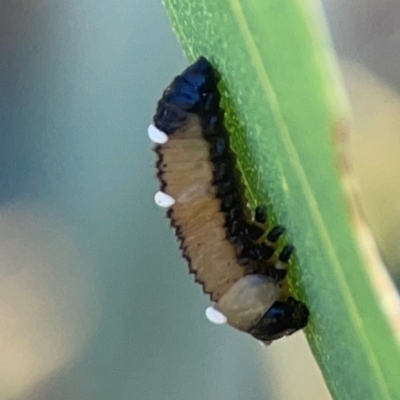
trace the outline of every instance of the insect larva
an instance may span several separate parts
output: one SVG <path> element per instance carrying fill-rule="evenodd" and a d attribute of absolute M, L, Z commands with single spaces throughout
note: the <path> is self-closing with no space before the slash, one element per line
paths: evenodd
<path fill-rule="evenodd" d="M 249 333 L 261 341 L 268 343 L 285 335 L 289 335 L 306 326 L 309 314 L 306 305 L 288 296 L 282 288 L 287 272 L 288 261 L 293 251 L 293 246 L 286 246 L 277 254 L 276 242 L 285 229 L 279 225 L 265 233 L 266 215 L 262 207 L 257 208 L 253 220 L 249 221 L 244 210 L 243 200 L 236 179 L 235 160 L 229 148 L 229 137 L 224 124 L 224 113 L 220 106 L 220 95 L 217 88 L 219 75 L 204 57 L 200 58 L 176 78 L 164 92 L 158 104 L 154 120 L 148 131 L 150 139 L 155 143 L 157 175 L 160 182 L 160 190 L 154 198 L 157 204 L 168 209 L 167 214 L 179 240 L 183 256 L 187 259 L 191 271 L 215 304 L 207 310 L 207 317 L 215 323 L 228 323 L 238 329 Z"/>

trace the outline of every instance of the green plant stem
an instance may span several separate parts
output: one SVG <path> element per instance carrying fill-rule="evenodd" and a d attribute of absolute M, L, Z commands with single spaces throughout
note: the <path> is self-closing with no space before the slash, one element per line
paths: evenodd
<path fill-rule="evenodd" d="M 297 255 L 290 278 L 292 289 L 309 307 L 312 317 L 307 330 L 308 340 L 333 396 L 338 399 L 400 399 L 400 381 L 397 377 L 400 367 L 400 353 L 395 334 L 379 304 L 379 297 L 374 288 L 361 256 L 352 224 L 352 216 L 342 189 L 335 142 L 340 124 L 346 116 L 346 105 L 331 48 L 317 3 L 311 0 L 164 0 L 172 24 L 190 61 L 204 54 L 220 71 L 222 78 L 221 90 L 223 95 L 228 127 L 246 188 L 246 194 L 252 206 L 261 203 L 267 203 L 279 221 L 287 226 L 288 238 L 296 247 Z"/>

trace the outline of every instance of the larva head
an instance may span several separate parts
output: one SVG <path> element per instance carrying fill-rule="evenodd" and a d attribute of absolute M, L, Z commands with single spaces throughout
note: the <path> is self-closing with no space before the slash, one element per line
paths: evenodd
<path fill-rule="evenodd" d="M 305 304 L 290 297 L 285 302 L 275 302 L 268 310 L 260 320 L 249 332 L 257 339 L 267 343 L 285 336 L 290 335 L 306 326 L 308 321 L 309 312 Z"/>
<path fill-rule="evenodd" d="M 197 61 L 188 67 L 183 73 L 176 77 L 164 92 L 162 97 L 158 104 L 157 110 L 154 119 L 155 126 L 167 134 L 171 134 L 185 123 L 188 113 L 193 113 L 202 114 L 210 108 L 218 107 L 220 99 L 219 93 L 215 90 L 219 77 L 211 65 L 204 57 L 200 57 Z"/>
<path fill-rule="evenodd" d="M 276 302 L 279 292 L 279 288 L 275 281 L 266 276 L 254 274 L 255 275 L 248 275 L 240 279 L 234 284 L 230 288 L 219 300 L 214 307 L 223 314 L 227 318 L 227 322 L 234 327 L 245 332 L 249 332 L 261 319 L 272 305 Z"/>

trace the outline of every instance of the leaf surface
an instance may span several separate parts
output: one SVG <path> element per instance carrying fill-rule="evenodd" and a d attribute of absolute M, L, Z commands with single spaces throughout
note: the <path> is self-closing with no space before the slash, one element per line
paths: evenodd
<path fill-rule="evenodd" d="M 311 0 L 164 0 L 172 24 L 190 61 L 203 54 L 217 67 L 222 77 L 223 106 L 227 112 L 227 124 L 251 206 L 267 203 L 277 221 L 287 226 L 287 237 L 297 250 L 290 277 L 292 291 L 309 306 L 311 314 L 310 322 L 306 331 L 309 342 L 333 396 L 338 399 L 400 399 L 400 363 L 399 338 L 380 303 L 383 293 L 377 292 L 372 276 L 385 276 L 381 270 L 372 274 L 361 253 L 355 230 L 355 212 L 344 192 L 343 185 L 347 172 L 341 163 L 337 145 L 340 141 L 342 123 L 347 114 L 346 102 L 318 3 Z"/>

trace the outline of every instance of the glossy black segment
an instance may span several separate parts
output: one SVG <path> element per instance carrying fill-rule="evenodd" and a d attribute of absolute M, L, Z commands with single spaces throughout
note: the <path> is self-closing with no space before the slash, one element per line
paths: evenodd
<path fill-rule="evenodd" d="M 290 297 L 285 302 L 275 302 L 250 332 L 253 336 L 259 340 L 267 342 L 278 339 L 284 336 L 290 335 L 306 326 L 308 321 L 309 312 L 305 304 Z"/>
<path fill-rule="evenodd" d="M 290 245 L 285 245 L 281 251 L 279 255 L 279 260 L 286 263 L 289 260 L 295 249 L 294 246 Z"/>
<path fill-rule="evenodd" d="M 162 100 L 165 104 L 170 104 L 181 107 L 184 111 L 195 111 L 203 101 L 202 95 L 197 88 L 190 84 L 182 77 L 178 75 L 173 82 L 164 93 Z"/>
<path fill-rule="evenodd" d="M 165 103 L 161 100 L 158 104 L 157 110 L 155 115 L 153 119 L 154 125 L 159 129 L 169 135 L 173 133 L 178 129 L 185 125 L 188 117 L 188 113 L 184 110 L 178 106 L 171 104 Z"/>
<path fill-rule="evenodd" d="M 218 75 L 210 63 L 204 57 L 200 57 L 197 61 L 187 68 L 183 73 L 176 77 L 164 92 L 158 106 L 153 120 L 156 127 L 169 135 L 181 127 L 187 121 L 187 112 L 192 112 L 202 114 L 204 109 L 217 112 L 219 108 L 220 95 L 216 88 L 219 79 Z"/>
<path fill-rule="evenodd" d="M 267 238 L 268 240 L 273 243 L 277 241 L 282 234 L 284 233 L 285 229 L 285 227 L 281 225 L 278 225 L 271 229 L 272 230 L 268 233 Z"/>
<path fill-rule="evenodd" d="M 258 205 L 255 210 L 254 217 L 255 221 L 259 223 L 265 223 L 267 219 L 267 214 L 266 207 L 262 205 Z"/>
<path fill-rule="evenodd" d="M 187 70 L 181 78 L 185 79 L 186 83 L 191 86 L 195 89 L 200 93 L 204 93 L 211 92 L 213 91 L 214 79 L 208 75 L 208 76 L 204 74 L 196 72 L 191 72 Z"/>
<path fill-rule="evenodd" d="M 195 62 L 185 69 L 181 75 L 192 85 L 202 92 L 216 92 L 216 86 L 220 78 L 218 73 L 211 64 L 205 57 L 201 56 Z"/>

